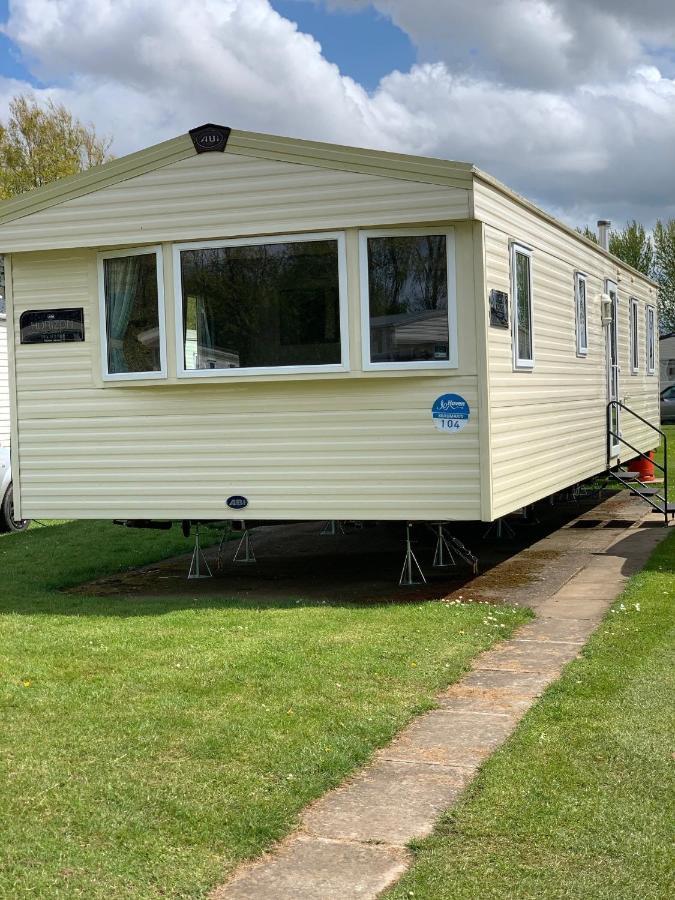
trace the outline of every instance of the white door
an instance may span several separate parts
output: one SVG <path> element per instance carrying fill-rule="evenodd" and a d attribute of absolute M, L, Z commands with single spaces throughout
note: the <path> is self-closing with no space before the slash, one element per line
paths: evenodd
<path fill-rule="evenodd" d="M 617 287 L 614 282 L 607 280 L 605 284 L 605 292 L 609 295 L 611 303 L 611 320 L 605 327 L 607 376 L 607 401 L 619 401 L 620 375 L 618 341 L 618 300 Z M 610 430 L 616 435 L 620 434 L 620 412 L 617 406 L 612 406 L 609 417 Z M 619 456 L 619 439 L 613 436 L 610 439 L 610 456 Z"/>

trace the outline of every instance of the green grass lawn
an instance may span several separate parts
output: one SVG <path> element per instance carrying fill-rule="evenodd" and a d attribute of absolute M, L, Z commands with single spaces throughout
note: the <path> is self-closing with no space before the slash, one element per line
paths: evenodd
<path fill-rule="evenodd" d="M 258 852 L 292 827 L 301 808 L 363 762 L 415 714 L 431 706 L 434 692 L 458 677 L 474 655 L 528 617 L 525 611 L 489 608 L 504 629 L 489 623 L 486 606 L 431 604 L 309 604 L 291 597 L 287 603 L 257 605 L 220 599 L 172 601 L 143 598 L 95 598 L 63 594 L 59 588 L 189 549 L 179 532 L 130 531 L 104 523 L 65 523 L 0 538 L 0 834 L 0 898 L 201 898 L 238 860 Z"/>
<path fill-rule="evenodd" d="M 389 900 L 565 900 L 660 900 L 673 896 L 672 835 L 675 788 L 673 776 L 673 700 L 675 685 L 672 655 L 675 614 L 675 533 L 671 533 L 642 572 L 635 576 L 585 650 L 528 715 L 505 747 L 487 762 L 460 807 L 445 817 L 435 835 L 419 847 L 417 864 L 388 896 Z"/>

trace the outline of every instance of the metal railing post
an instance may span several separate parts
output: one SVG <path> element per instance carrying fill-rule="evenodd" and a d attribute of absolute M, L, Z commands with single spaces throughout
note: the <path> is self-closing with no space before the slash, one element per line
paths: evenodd
<path fill-rule="evenodd" d="M 663 474 L 663 496 L 655 494 L 663 504 L 662 508 L 636 488 L 636 493 L 649 503 L 655 510 L 663 512 L 665 522 L 667 526 L 669 513 L 668 506 L 669 497 L 668 482 L 668 455 L 667 436 L 664 431 L 653 424 L 619 400 L 609 400 L 606 408 L 607 418 L 607 466 L 609 474 L 613 474 L 611 470 L 611 460 L 612 438 L 616 438 L 617 443 L 621 443 L 628 447 L 640 457 L 651 461 Z M 615 406 L 617 410 L 617 421 L 619 408 L 624 410 L 660 435 L 663 445 L 664 459 L 662 465 L 654 461 L 644 452 L 639 450 L 619 434 L 613 431 L 612 424 L 612 410 Z M 638 478 L 638 484 L 642 484 Z M 671 514 L 675 517 L 675 511 Z"/>

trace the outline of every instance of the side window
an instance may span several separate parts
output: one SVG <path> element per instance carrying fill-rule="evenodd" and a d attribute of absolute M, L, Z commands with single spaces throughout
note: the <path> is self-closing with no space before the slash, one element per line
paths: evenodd
<path fill-rule="evenodd" d="M 651 375 L 655 374 L 655 343 L 656 321 L 655 308 L 652 306 L 646 306 L 646 351 L 647 373 Z"/>
<path fill-rule="evenodd" d="M 575 278 L 575 305 L 576 327 L 576 351 L 578 356 L 586 356 L 588 352 L 587 311 L 587 280 L 585 275 L 581 273 L 576 273 Z"/>
<path fill-rule="evenodd" d="M 636 374 L 639 369 L 639 339 L 638 316 L 639 304 L 637 298 L 631 298 L 629 307 L 630 313 L 630 351 L 631 373 Z"/>
<path fill-rule="evenodd" d="M 531 268 L 532 254 L 530 249 L 517 244 L 512 244 L 511 251 L 511 274 L 513 305 L 512 325 L 513 357 L 514 369 L 532 369 L 534 364 L 533 316 L 532 311 L 532 273 Z"/>
<path fill-rule="evenodd" d="M 166 376 L 166 359 L 161 248 L 145 248 L 99 254 L 99 289 L 103 370 L 103 379 L 162 378 Z"/>
<path fill-rule="evenodd" d="M 363 231 L 360 237 L 363 350 L 364 369 L 444 368 L 457 366 L 457 339 L 454 288 L 454 247 L 452 231 Z"/>

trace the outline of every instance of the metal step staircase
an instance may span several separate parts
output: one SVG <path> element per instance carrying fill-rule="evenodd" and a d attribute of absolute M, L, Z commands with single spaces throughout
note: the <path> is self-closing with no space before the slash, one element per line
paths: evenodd
<path fill-rule="evenodd" d="M 607 455 L 608 475 L 631 490 L 632 494 L 640 497 L 654 509 L 652 510 L 664 516 L 664 524 L 668 525 L 668 517 L 675 518 L 675 503 L 668 502 L 668 451 L 666 434 L 622 402 L 617 400 L 611 400 L 607 406 Z M 618 422 L 621 410 L 631 415 L 658 434 L 663 442 L 664 458 L 663 465 L 654 461 L 645 453 L 639 450 L 623 437 L 611 427 L 613 422 Z M 621 467 L 620 458 L 616 460 L 616 452 L 612 450 L 616 443 L 624 445 L 632 451 L 631 459 L 636 455 L 651 462 L 663 475 L 663 485 L 661 489 L 642 481 L 638 473 Z"/>

